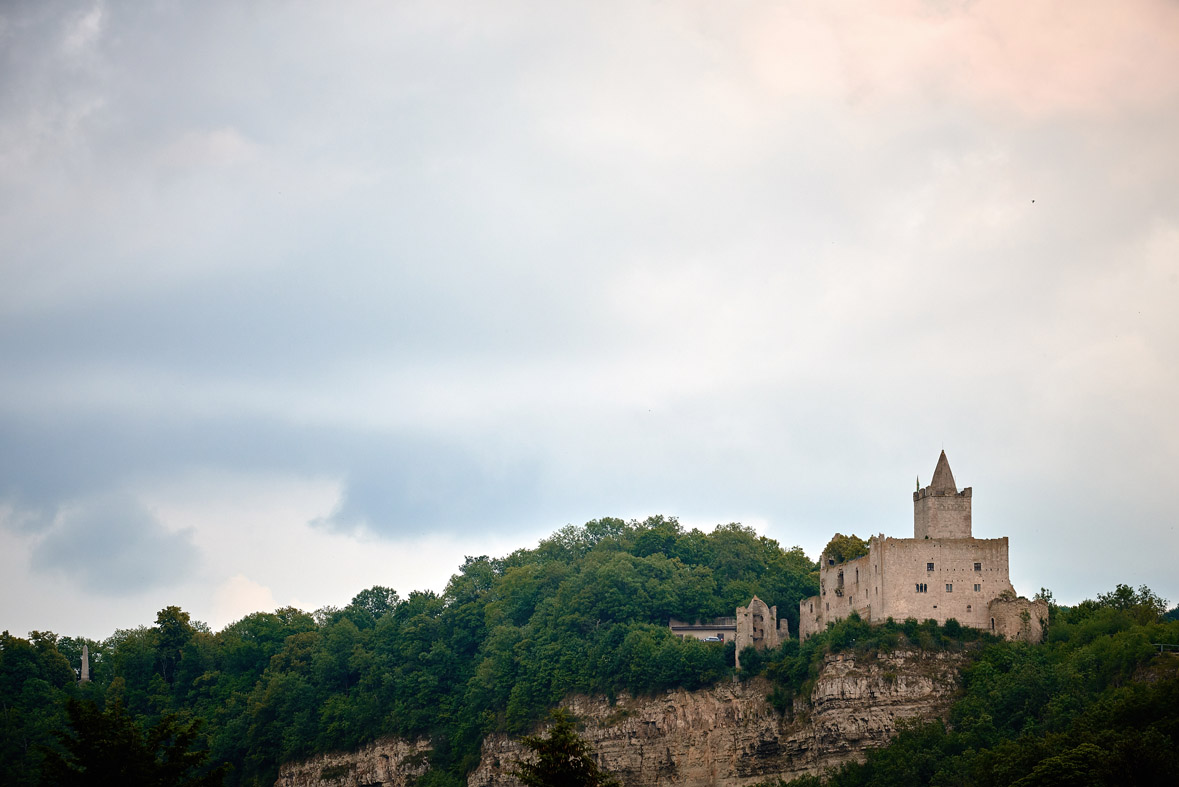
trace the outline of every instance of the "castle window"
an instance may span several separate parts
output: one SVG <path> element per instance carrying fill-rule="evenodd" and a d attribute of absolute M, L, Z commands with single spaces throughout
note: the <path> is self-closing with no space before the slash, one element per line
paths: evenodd
<path fill-rule="evenodd" d="M 933 571 L 934 569 L 934 563 L 932 562 L 928 562 L 927 565 L 927 571 Z"/>
<path fill-rule="evenodd" d="M 975 562 L 974 565 L 974 571 L 979 572 L 982 570 L 982 566 L 981 562 Z"/>
<path fill-rule="evenodd" d="M 995 620 L 992 616 L 991 621 L 991 627 L 993 633 L 995 630 Z"/>
<path fill-rule="evenodd" d="M 923 593 L 927 592 L 927 583 L 916 583 L 916 593 Z"/>
<path fill-rule="evenodd" d="M 945 587 L 947 593 L 952 592 L 953 587 L 952 583 L 947 583 Z"/>
<path fill-rule="evenodd" d="M 975 583 L 974 586 L 974 591 L 977 592 L 981 591 L 981 584 Z"/>

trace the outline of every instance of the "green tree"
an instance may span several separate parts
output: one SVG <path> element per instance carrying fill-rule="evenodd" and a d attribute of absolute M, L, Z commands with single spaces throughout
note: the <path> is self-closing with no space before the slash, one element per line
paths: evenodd
<path fill-rule="evenodd" d="M 616 780 L 598 766 L 589 747 L 577 733 L 572 719 L 562 708 L 552 711 L 553 724 L 547 737 L 539 736 L 528 736 L 522 739 L 522 743 L 533 755 L 532 761 L 518 760 L 512 772 L 515 777 L 530 787 L 602 787 L 619 784 Z"/>
<path fill-rule="evenodd" d="M 197 738 L 198 722 L 182 723 L 175 715 L 168 715 L 146 730 L 139 727 L 118 702 L 101 711 L 95 703 L 71 698 L 65 703 L 70 729 L 58 735 L 60 748 L 47 748 L 42 776 L 42 785 L 60 787 L 102 784 L 132 784 L 144 787 L 210 787 L 221 784 L 228 766 L 207 768 L 208 751 L 192 750 Z"/>
<path fill-rule="evenodd" d="M 1139 623 L 1152 623 L 1166 612 L 1166 600 L 1158 596 L 1145 585 L 1141 585 L 1137 591 L 1125 584 L 1118 584 L 1113 592 L 1098 595 L 1098 603 L 1117 610 L 1129 612 Z"/>
<path fill-rule="evenodd" d="M 56 635 L 46 632 L 31 632 L 30 639 L 17 638 L 4 631 L 0 636 L 0 785 L 34 785 L 43 757 L 44 745 L 52 742 L 54 732 L 59 729 L 63 718 L 61 703 L 66 692 L 72 689 L 76 676 L 66 659 L 56 648 Z"/>
<path fill-rule="evenodd" d="M 357 626 L 363 628 L 372 626 L 385 615 L 394 612 L 400 603 L 400 597 L 394 589 L 378 585 L 362 591 L 355 596 L 345 610 L 345 614 L 352 612 L 357 614 L 349 615 Z"/>
<path fill-rule="evenodd" d="M 868 542 L 854 535 L 844 535 L 837 532 L 823 550 L 824 559 L 833 559 L 836 564 L 842 563 L 869 554 Z"/>
<path fill-rule="evenodd" d="M 176 606 L 168 606 L 157 614 L 156 625 L 154 629 L 158 662 L 161 676 L 170 684 L 175 678 L 176 668 L 179 663 L 183 649 L 193 637 L 195 630 L 191 623 L 190 615 Z"/>

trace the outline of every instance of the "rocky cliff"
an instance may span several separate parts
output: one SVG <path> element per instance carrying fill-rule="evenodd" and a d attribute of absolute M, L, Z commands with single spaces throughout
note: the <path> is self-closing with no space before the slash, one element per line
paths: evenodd
<path fill-rule="evenodd" d="M 808 702 L 797 701 L 794 712 L 782 717 L 765 700 L 772 687 L 764 679 L 724 684 L 694 692 L 676 690 L 657 697 L 620 697 L 613 705 L 600 697 L 571 697 L 565 704 L 585 726 L 582 734 L 598 754 L 600 764 L 629 787 L 722 785 L 736 787 L 779 777 L 788 779 L 806 773 L 815 773 L 861 756 L 864 750 L 884 744 L 895 731 L 897 720 L 910 717 L 932 718 L 945 712 L 957 687 L 957 674 L 965 659 L 961 654 L 898 652 L 860 659 L 850 654 L 829 655 L 815 683 Z M 278 783 L 282 787 L 403 785 L 424 769 L 424 747 L 387 740 L 350 755 L 331 755 L 284 766 Z M 519 784 L 508 772 L 523 753 L 518 742 L 500 734 L 485 739 L 480 765 L 468 778 L 469 787 L 514 787 Z M 402 770 L 398 763 L 409 763 L 416 771 Z"/>
<path fill-rule="evenodd" d="M 388 738 L 374 742 L 354 752 L 339 752 L 315 756 L 303 761 L 284 764 L 280 769 L 276 787 L 412 787 L 418 777 L 428 770 L 430 747 L 427 741 L 411 742 Z"/>

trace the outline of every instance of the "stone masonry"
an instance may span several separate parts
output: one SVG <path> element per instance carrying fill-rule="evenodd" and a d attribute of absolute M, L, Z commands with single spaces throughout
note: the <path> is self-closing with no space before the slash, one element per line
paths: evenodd
<path fill-rule="evenodd" d="M 820 563 L 820 594 L 800 602 L 800 639 L 804 639 L 854 611 L 868 622 L 882 622 L 888 619 L 933 619 L 941 623 L 953 618 L 964 625 L 990 631 L 1006 637 L 1039 641 L 1048 612 L 1046 602 L 1017 598 L 1009 579 L 1008 538 L 978 539 L 972 536 L 971 507 L 972 489 L 958 490 L 943 450 L 930 485 L 914 493 L 914 538 L 894 538 L 877 535 L 870 538 L 868 555 L 840 563 L 824 553 Z"/>

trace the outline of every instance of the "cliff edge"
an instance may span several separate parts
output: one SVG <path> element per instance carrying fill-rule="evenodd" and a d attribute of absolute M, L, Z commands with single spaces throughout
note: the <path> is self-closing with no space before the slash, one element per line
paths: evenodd
<path fill-rule="evenodd" d="M 598 755 L 600 765 L 617 776 L 626 787 L 701 787 L 710 786 L 739 787 L 778 777 L 787 779 L 824 770 L 861 757 L 866 749 L 882 746 L 893 736 L 898 719 L 938 717 L 947 711 L 957 687 L 957 674 L 968 658 L 963 653 L 901 651 L 862 658 L 850 653 L 828 654 L 807 701 L 796 700 L 793 714 L 779 715 L 766 699 L 773 686 L 764 677 L 741 683 L 728 682 L 699 691 L 673 690 L 656 697 L 620 696 L 613 705 L 603 697 L 571 696 L 564 704 L 584 726 L 581 734 Z M 429 746 L 386 739 L 353 753 L 322 755 L 281 767 L 277 787 L 403 787 L 423 772 Z M 468 787 L 516 787 L 519 783 L 509 774 L 515 761 L 524 755 L 519 742 L 497 733 L 485 739 L 480 764 L 468 777 Z"/>

